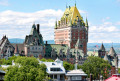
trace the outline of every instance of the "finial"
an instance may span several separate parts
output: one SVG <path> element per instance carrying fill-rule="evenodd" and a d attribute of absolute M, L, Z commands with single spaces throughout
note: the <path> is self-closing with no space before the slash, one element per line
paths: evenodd
<path fill-rule="evenodd" d="M 75 1 L 75 8 L 76 6 L 76 0 Z"/>

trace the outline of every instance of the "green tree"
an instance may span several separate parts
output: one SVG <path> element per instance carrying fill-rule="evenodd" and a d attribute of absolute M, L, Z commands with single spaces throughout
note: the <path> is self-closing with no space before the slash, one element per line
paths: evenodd
<path fill-rule="evenodd" d="M 38 60 L 36 58 L 32 57 L 18 57 L 15 61 L 16 65 L 15 66 L 11 66 L 7 68 L 8 72 L 7 70 L 6 74 L 4 78 L 5 78 L 5 81 L 44 81 L 48 79 L 46 71 L 46 66 L 43 64 L 39 64 Z"/>
<path fill-rule="evenodd" d="M 0 60 L 0 64 L 3 65 L 12 65 L 12 60 L 14 60 L 18 57 L 14 56 L 11 56 L 13 57 L 9 57 L 7 61 L 5 58 L 4 58 Z"/>
<path fill-rule="evenodd" d="M 111 66 L 108 61 L 106 61 L 103 59 L 99 57 L 90 56 L 90 58 L 89 56 L 87 60 L 86 60 L 82 66 L 79 67 L 82 68 L 84 72 L 88 74 L 89 77 L 91 72 L 92 74 L 94 79 L 98 79 L 100 76 L 101 75 L 105 78 L 107 78 L 107 75 L 109 71 L 111 68 Z M 106 73 L 105 74 L 105 72 L 106 72 Z"/>
<path fill-rule="evenodd" d="M 118 68 L 118 72 L 120 75 L 120 68 Z"/>
<path fill-rule="evenodd" d="M 63 65 L 66 71 L 67 70 L 73 70 L 74 68 L 74 64 L 71 64 L 65 61 L 63 61 Z"/>
<path fill-rule="evenodd" d="M 46 62 L 54 62 L 54 60 L 52 59 L 48 59 L 42 58 L 41 61 Z"/>

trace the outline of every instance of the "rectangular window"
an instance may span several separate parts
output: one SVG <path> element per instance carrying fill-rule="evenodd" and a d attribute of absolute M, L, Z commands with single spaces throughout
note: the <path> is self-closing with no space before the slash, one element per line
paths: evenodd
<path fill-rule="evenodd" d="M 54 79 L 57 79 L 57 75 L 54 75 Z"/>

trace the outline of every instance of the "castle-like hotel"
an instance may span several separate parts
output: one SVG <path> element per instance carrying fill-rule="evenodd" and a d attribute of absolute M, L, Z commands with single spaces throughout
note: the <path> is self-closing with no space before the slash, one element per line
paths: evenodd
<path fill-rule="evenodd" d="M 4 58 L 8 59 L 8 57 L 10 57 L 14 55 L 16 56 L 20 55 L 21 56 L 26 56 L 30 57 L 33 56 L 37 58 L 45 58 L 50 59 L 48 58 L 54 59 L 58 58 L 57 57 L 62 60 L 67 61 L 71 63 L 75 63 L 75 58 L 79 59 L 78 60 L 78 64 L 83 64 L 84 60 L 85 61 L 88 54 L 87 53 L 88 34 L 89 26 L 88 27 L 88 22 L 87 17 L 85 22 L 80 14 L 76 6 L 76 5 L 72 7 L 67 7 L 63 15 L 59 21 L 56 21 L 54 31 L 54 36 L 55 44 L 48 44 L 47 41 L 44 43 L 42 35 L 39 30 L 40 26 L 39 24 L 33 24 L 29 35 L 26 35 L 25 40 L 23 44 L 11 44 L 6 36 L 2 36 L 4 37 L 0 40 L 0 58 Z M 104 58 L 104 59 L 109 61 L 113 67 L 117 67 L 118 65 L 118 58 L 116 53 L 113 47 L 112 47 L 108 53 L 106 52 L 104 47 L 103 44 L 102 45 L 99 51 L 97 52 L 99 57 Z"/>

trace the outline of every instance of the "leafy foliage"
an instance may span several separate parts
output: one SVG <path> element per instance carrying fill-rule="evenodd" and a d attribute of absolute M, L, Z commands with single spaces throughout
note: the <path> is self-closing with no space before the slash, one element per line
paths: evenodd
<path fill-rule="evenodd" d="M 14 60 L 18 57 L 15 56 L 11 56 L 13 57 L 9 57 L 7 61 L 5 58 L 4 58 L 0 60 L 0 65 L 12 65 L 12 60 Z"/>
<path fill-rule="evenodd" d="M 52 59 L 48 59 L 42 58 L 41 61 L 46 62 L 54 62 L 54 60 Z"/>
<path fill-rule="evenodd" d="M 66 71 L 67 70 L 73 70 L 74 68 L 74 64 L 71 64 L 65 61 L 63 61 L 63 65 Z"/>
<path fill-rule="evenodd" d="M 89 77 L 91 72 L 93 75 L 94 80 L 95 79 L 99 78 L 100 74 L 101 75 L 105 78 L 107 78 L 107 73 L 108 75 L 110 68 L 111 70 L 111 66 L 108 61 L 106 61 L 99 57 L 90 56 L 89 58 L 88 56 L 88 58 L 81 67 L 82 68 L 84 72 L 88 74 Z"/>
<path fill-rule="evenodd" d="M 7 72 L 4 78 L 5 78 L 5 81 L 44 81 L 48 79 L 49 78 L 46 78 L 47 73 L 46 72 L 46 66 L 43 64 L 39 64 L 38 60 L 36 58 L 32 57 L 18 57 L 15 61 L 16 65 L 15 66 L 11 66 L 7 68 L 8 71 Z"/>

